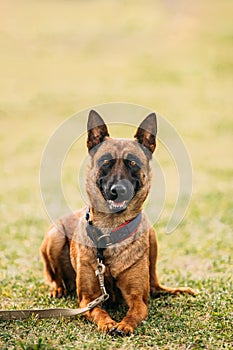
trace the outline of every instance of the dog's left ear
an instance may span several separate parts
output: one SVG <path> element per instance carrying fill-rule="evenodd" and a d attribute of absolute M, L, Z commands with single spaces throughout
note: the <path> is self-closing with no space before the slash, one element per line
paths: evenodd
<path fill-rule="evenodd" d="M 146 117 L 139 126 L 134 137 L 135 137 L 137 141 L 145 147 L 152 153 L 153 153 L 156 147 L 156 143 L 157 125 L 157 121 L 156 114 L 152 113 Z"/>
<path fill-rule="evenodd" d="M 101 117 L 96 111 L 92 110 L 89 113 L 88 121 L 87 126 L 88 136 L 87 141 L 87 145 L 89 152 L 96 146 L 98 145 L 105 140 L 105 138 L 109 136 L 108 130 L 106 125 L 104 121 Z"/>

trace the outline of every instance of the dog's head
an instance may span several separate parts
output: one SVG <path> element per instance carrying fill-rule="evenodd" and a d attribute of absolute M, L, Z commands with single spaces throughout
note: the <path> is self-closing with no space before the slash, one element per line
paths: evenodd
<path fill-rule="evenodd" d="M 86 187 L 91 205 L 98 211 L 108 213 L 120 213 L 131 210 L 133 212 L 140 210 L 142 205 L 146 198 L 150 189 L 151 175 L 150 161 L 156 146 L 156 138 L 157 128 L 156 115 L 153 113 L 147 116 L 142 122 L 138 128 L 134 137 L 135 140 L 110 138 L 107 127 L 105 123 L 98 113 L 90 110 L 87 127 L 88 131 L 87 145 L 91 159 L 87 174 L 87 182 Z"/>

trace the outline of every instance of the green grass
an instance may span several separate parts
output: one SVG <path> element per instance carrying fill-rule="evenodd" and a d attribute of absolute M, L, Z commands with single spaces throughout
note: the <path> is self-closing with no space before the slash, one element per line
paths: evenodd
<path fill-rule="evenodd" d="M 45 231 L 49 223 L 40 197 L 39 174 L 41 156 L 48 139 L 61 122 L 76 112 L 96 104 L 118 101 L 129 102 L 145 106 L 166 117 L 180 133 L 189 151 L 194 173 L 194 189 L 191 203 L 186 217 L 176 231 L 169 235 L 163 234 L 174 202 L 174 168 L 164 149 L 159 145 L 156 155 L 168 177 L 168 190 L 165 208 L 157 227 L 159 242 L 159 270 L 161 282 L 170 285 L 188 285 L 200 292 L 195 298 L 186 296 L 150 299 L 149 316 L 130 337 L 113 339 L 97 332 L 96 327 L 82 318 L 54 320 L 42 320 L 32 319 L 25 321 L 2 322 L 0 332 L 0 349 L 205 349 L 233 349 L 232 330 L 233 313 L 232 286 L 233 217 L 232 114 L 232 2 L 227 0 L 220 1 L 214 0 L 190 2 L 138 1 L 133 3 L 129 1 L 35 1 L 21 0 L 1 3 L 0 42 L 1 92 L 0 97 L 0 155 L 1 169 L 0 196 L 0 305 L 1 309 L 47 307 L 76 307 L 76 300 L 50 300 L 47 295 L 48 289 L 43 280 L 43 270 L 39 249 Z M 77 168 L 83 148 L 78 144 L 72 150 L 67 159 L 67 167 L 63 179 L 67 195 L 72 204 L 79 206 L 81 202 L 73 188 L 77 188 Z M 118 321 L 125 312 L 124 307 L 111 313 Z"/>

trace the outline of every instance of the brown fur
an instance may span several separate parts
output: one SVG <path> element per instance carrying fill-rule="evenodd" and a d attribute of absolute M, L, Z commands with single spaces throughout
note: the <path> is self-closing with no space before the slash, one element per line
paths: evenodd
<path fill-rule="evenodd" d="M 142 211 L 143 204 L 150 190 L 151 178 L 150 158 L 155 148 L 156 122 L 155 115 L 148 116 L 140 125 L 135 136 L 135 140 L 113 139 L 109 137 L 108 130 L 101 117 L 96 112 L 91 111 L 89 116 L 87 145 L 90 153 L 90 162 L 87 172 L 86 187 L 90 202 L 90 215 L 94 226 L 99 228 L 103 232 L 109 232 L 109 228 L 113 229 L 133 218 Z M 129 307 L 128 312 L 121 322 L 117 323 L 112 319 L 107 312 L 100 307 L 96 307 L 85 314 L 86 318 L 95 322 L 99 330 L 107 333 L 125 335 L 132 333 L 137 326 L 148 314 L 148 299 L 149 293 L 154 294 L 165 292 L 176 294 L 182 292 L 194 294 L 193 290 L 189 288 L 170 288 L 160 285 L 156 272 L 157 244 L 155 233 L 148 220 L 146 215 L 143 211 L 142 219 L 137 231 L 137 237 L 129 237 L 122 243 L 118 243 L 104 250 L 105 266 L 105 283 L 107 291 L 110 295 L 111 303 L 118 303 L 122 298 Z M 86 207 L 61 219 L 58 225 L 53 225 L 46 235 L 41 247 L 42 254 L 46 276 L 53 286 L 51 296 L 60 297 L 76 291 L 80 307 L 84 307 L 101 294 L 99 284 L 95 272 L 97 267 L 96 250 L 86 231 Z M 110 212 L 107 208 L 106 200 L 97 186 L 99 171 L 98 160 L 109 151 L 116 159 L 115 168 L 109 176 L 127 178 L 127 171 L 122 160 L 126 158 L 129 153 L 134 154 L 140 159 L 141 163 L 139 174 L 141 186 L 124 211 L 118 213 Z"/>

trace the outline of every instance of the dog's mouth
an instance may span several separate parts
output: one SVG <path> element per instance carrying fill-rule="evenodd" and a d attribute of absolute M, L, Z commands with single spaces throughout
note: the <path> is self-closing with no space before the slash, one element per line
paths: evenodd
<path fill-rule="evenodd" d="M 129 201 L 125 200 L 121 202 L 114 200 L 107 200 L 107 203 L 110 210 L 116 212 L 114 211 L 118 212 L 122 211 L 126 209 Z"/>
<path fill-rule="evenodd" d="M 125 210 L 134 196 L 135 194 L 134 188 L 132 184 L 127 180 L 121 180 L 116 183 L 111 184 L 109 185 L 105 185 L 101 184 L 100 189 L 107 205 L 110 212 L 119 213 Z"/>

